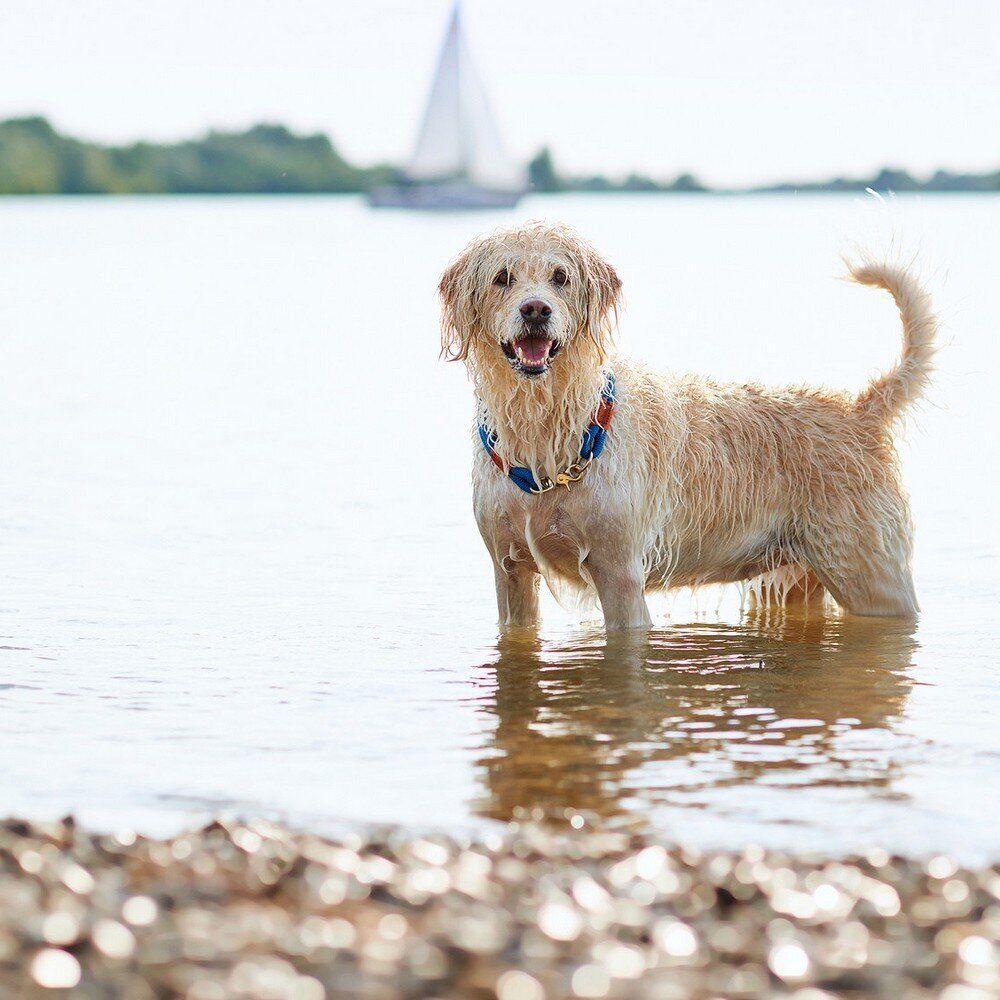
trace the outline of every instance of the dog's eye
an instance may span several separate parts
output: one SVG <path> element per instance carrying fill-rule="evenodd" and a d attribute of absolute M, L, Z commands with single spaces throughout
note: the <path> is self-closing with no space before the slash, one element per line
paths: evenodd
<path fill-rule="evenodd" d="M 510 272 L 505 268 L 496 273 L 493 283 L 498 286 L 509 287 L 512 282 Z"/>
<path fill-rule="evenodd" d="M 561 287 L 566 285 L 569 281 L 569 277 L 565 269 L 561 267 L 557 267 L 554 272 L 552 278 L 552 282 L 557 286 Z"/>

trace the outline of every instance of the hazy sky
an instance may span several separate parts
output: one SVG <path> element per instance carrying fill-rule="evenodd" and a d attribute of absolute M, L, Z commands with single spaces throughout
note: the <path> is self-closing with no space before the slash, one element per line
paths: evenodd
<path fill-rule="evenodd" d="M 885 163 L 923 172 L 933 169 L 983 170 L 1000 167 L 1000 4 L 994 0 L 760 0 L 751 3 L 714 0 L 465 0 L 466 30 L 510 149 L 525 157 L 547 142 L 564 169 L 621 173 L 633 168 L 664 178 L 688 169 L 717 184 L 869 173 Z M 171 139 L 218 127 L 241 127 L 260 120 L 282 121 L 298 129 L 327 131 L 347 157 L 359 162 L 405 159 L 415 135 L 452 0 L 99 0 L 3 0 L 0 10 L 0 117 L 41 112 L 68 132 L 104 140 Z"/>

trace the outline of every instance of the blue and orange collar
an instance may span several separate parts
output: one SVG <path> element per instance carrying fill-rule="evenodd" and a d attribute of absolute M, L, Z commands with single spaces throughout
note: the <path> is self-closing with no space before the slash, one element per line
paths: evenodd
<path fill-rule="evenodd" d="M 485 449 L 498 469 L 503 472 L 524 492 L 534 494 L 545 493 L 561 485 L 569 490 L 570 484 L 581 480 L 592 461 L 600 455 L 604 447 L 607 433 L 610 427 L 616 404 L 616 384 L 613 374 L 607 373 L 601 395 L 601 399 L 594 416 L 584 433 L 580 450 L 580 461 L 574 463 L 551 479 L 544 476 L 537 482 L 530 468 L 509 466 L 498 454 L 495 449 L 497 438 L 495 431 L 491 431 L 485 421 L 479 424 L 479 434 Z"/>

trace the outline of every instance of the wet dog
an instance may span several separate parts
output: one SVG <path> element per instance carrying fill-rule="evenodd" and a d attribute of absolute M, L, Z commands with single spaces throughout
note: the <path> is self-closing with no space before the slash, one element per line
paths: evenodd
<path fill-rule="evenodd" d="M 868 260 L 848 264 L 854 281 L 886 290 L 895 298 L 903 322 L 901 360 L 857 395 L 832 390 L 723 384 L 689 375 L 658 374 L 612 351 L 621 283 L 614 268 L 569 228 L 534 223 L 482 237 L 468 246 L 441 277 L 443 356 L 466 361 L 479 398 L 474 475 L 474 514 L 494 565 L 500 623 L 517 626 L 537 622 L 540 576 L 561 600 L 597 595 L 608 629 L 646 628 L 651 622 L 644 595 L 656 589 L 753 580 L 758 597 L 774 601 L 818 600 L 827 592 L 845 611 L 862 616 L 915 616 L 918 608 L 911 575 L 912 526 L 907 497 L 902 487 L 893 433 L 900 416 L 922 393 L 930 374 L 936 322 L 927 293 L 905 267 Z"/>

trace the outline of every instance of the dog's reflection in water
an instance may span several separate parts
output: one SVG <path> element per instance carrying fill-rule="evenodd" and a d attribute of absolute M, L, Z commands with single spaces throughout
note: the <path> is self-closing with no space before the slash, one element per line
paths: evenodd
<path fill-rule="evenodd" d="M 499 638 L 496 659 L 481 669 L 481 709 L 492 717 L 479 763 L 484 792 L 473 805 L 478 814 L 505 821 L 524 812 L 558 822 L 581 810 L 608 819 L 637 815 L 660 804 L 696 807 L 710 804 L 732 787 L 763 783 L 773 787 L 865 786 L 880 794 L 890 794 L 901 767 L 894 730 L 905 706 L 915 646 L 913 623 L 842 617 L 838 613 L 772 612 L 749 616 L 740 627 L 698 624 L 639 634 L 579 633 L 573 642 L 544 643 L 533 629 L 516 630 Z"/>

